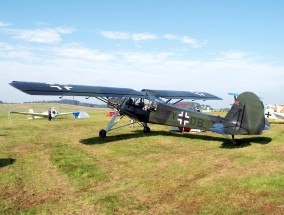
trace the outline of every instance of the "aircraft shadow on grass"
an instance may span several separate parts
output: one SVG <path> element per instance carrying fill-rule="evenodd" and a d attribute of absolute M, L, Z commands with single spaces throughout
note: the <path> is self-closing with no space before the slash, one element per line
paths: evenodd
<path fill-rule="evenodd" d="M 3 159 L 4 158 L 0 159 L 0 168 L 10 165 L 14 164 L 16 160 L 17 159 L 11 158 L 5 158 Z"/>
<path fill-rule="evenodd" d="M 146 134 L 140 131 L 141 130 L 136 130 L 132 132 L 127 134 L 121 134 L 113 136 L 109 136 L 105 138 L 95 137 L 80 140 L 81 143 L 86 145 L 105 144 L 105 143 L 118 141 L 137 138 L 153 136 L 164 136 L 161 138 L 166 138 L 166 136 L 177 137 L 182 138 L 202 140 L 209 141 L 217 141 L 222 143 L 223 144 L 219 147 L 222 148 L 229 149 L 246 147 L 251 145 L 251 143 L 262 144 L 268 144 L 273 139 L 266 137 L 251 137 L 239 139 L 236 139 L 237 143 L 232 143 L 232 141 L 224 137 L 220 136 L 221 137 L 202 135 L 202 133 L 195 134 L 191 133 L 176 133 L 168 131 L 151 131 L 151 133 Z"/>
<path fill-rule="evenodd" d="M 269 137 L 265 137 L 261 136 L 257 137 L 253 136 L 254 137 L 250 137 L 239 139 L 235 139 L 236 143 L 232 143 L 231 141 L 227 141 L 223 142 L 221 146 L 219 147 L 222 148 L 226 149 L 243 148 L 249 146 L 253 143 L 256 144 L 260 144 L 262 145 L 267 144 L 273 140 Z"/>

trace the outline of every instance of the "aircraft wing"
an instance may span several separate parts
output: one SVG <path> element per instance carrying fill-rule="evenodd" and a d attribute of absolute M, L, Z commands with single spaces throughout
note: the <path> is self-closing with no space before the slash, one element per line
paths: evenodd
<path fill-rule="evenodd" d="M 132 89 L 128 88 L 105 87 L 99 86 L 95 86 L 73 85 L 67 84 L 65 85 L 59 84 L 32 82 L 28 82 L 14 81 L 10 83 L 10 85 L 28 94 L 33 95 L 47 95 L 70 96 L 75 96 L 98 97 L 120 97 L 143 98 L 148 95 L 169 99 L 182 99 L 205 100 L 222 100 L 221 98 L 205 92 L 197 92 L 181 91 L 159 90 L 144 89 L 141 91 L 136 91 Z"/>
<path fill-rule="evenodd" d="M 24 112 L 10 111 L 10 113 L 20 114 L 24 115 L 35 116 L 44 117 L 48 117 L 48 114 L 42 113 L 36 113 Z"/>
<path fill-rule="evenodd" d="M 134 89 L 124 88 L 107 87 L 95 86 L 73 85 L 68 84 L 64 85 L 60 84 L 45 83 L 33 82 L 28 82 L 14 81 L 10 83 L 10 85 L 28 94 L 33 95 L 47 95 L 70 96 L 75 96 L 98 97 L 123 97 L 140 98 L 145 97 L 145 93 L 133 90 Z"/>
<path fill-rule="evenodd" d="M 284 114 L 273 112 L 274 115 L 279 119 L 284 119 Z"/>
<path fill-rule="evenodd" d="M 68 115 L 69 114 L 73 114 L 75 112 L 68 112 L 66 113 L 57 113 L 57 116 Z"/>
<path fill-rule="evenodd" d="M 204 92 L 197 92 L 183 91 L 179 91 L 161 90 L 144 89 L 141 91 L 143 91 L 154 96 L 169 99 L 184 99 L 203 100 L 222 100 L 222 99 L 218 97 L 208 93 Z"/>

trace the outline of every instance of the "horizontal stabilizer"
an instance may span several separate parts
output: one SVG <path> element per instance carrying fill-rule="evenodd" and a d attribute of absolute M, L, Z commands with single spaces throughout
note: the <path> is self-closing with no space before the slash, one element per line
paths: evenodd
<path fill-rule="evenodd" d="M 229 93 L 228 94 L 228 95 L 232 95 L 237 97 L 241 94 L 237 93 L 231 92 Z M 263 98 L 261 97 L 258 98 L 261 100 L 263 100 Z"/>

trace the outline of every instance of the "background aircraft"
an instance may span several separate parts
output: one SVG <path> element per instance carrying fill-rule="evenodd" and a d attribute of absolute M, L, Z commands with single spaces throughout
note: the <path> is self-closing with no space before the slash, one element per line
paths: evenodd
<path fill-rule="evenodd" d="M 29 109 L 29 110 L 30 111 L 26 112 L 10 111 L 9 113 L 17 114 L 28 115 L 31 119 L 44 118 L 48 118 L 49 120 L 54 119 L 58 116 L 66 115 L 71 114 L 73 114 L 73 112 L 62 113 L 58 112 L 56 108 L 55 107 L 51 107 L 49 110 L 41 113 L 35 113 L 34 114 L 33 109 Z"/>
<path fill-rule="evenodd" d="M 245 92 L 236 97 L 233 106 L 225 117 L 214 116 L 205 114 L 200 112 L 180 107 L 173 105 L 185 99 L 202 100 L 221 100 L 220 98 L 211 94 L 203 92 L 173 91 L 144 89 L 141 91 L 137 91 L 127 88 L 102 87 L 96 86 L 70 85 L 52 84 L 33 82 L 27 82 L 13 81 L 10 85 L 28 94 L 33 95 L 72 96 L 77 96 L 94 97 L 106 103 L 111 107 L 117 110 L 113 116 L 107 127 L 99 132 L 99 137 L 106 137 L 107 132 L 130 124 L 124 125 L 117 127 L 113 127 L 119 122 L 115 120 L 119 113 L 122 115 L 121 118 L 127 116 L 133 119 L 143 127 L 145 133 L 149 133 L 150 129 L 146 123 L 151 123 L 181 127 L 187 127 L 215 132 L 226 136 L 231 135 L 234 141 L 234 135 L 248 134 L 255 135 L 262 134 L 263 130 L 269 129 L 269 123 L 265 119 L 263 111 L 264 107 L 258 96 L 251 92 Z"/>
<path fill-rule="evenodd" d="M 284 119 L 284 105 L 266 105 L 265 108 L 265 117 L 271 119 Z"/>

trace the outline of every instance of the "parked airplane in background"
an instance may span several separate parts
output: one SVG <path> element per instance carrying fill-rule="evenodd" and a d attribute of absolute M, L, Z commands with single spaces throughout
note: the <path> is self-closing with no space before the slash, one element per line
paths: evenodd
<path fill-rule="evenodd" d="M 195 111 L 173 105 L 185 99 L 200 100 L 221 100 L 220 98 L 211 94 L 203 92 L 173 91 L 144 89 L 141 91 L 137 91 L 127 88 L 119 88 L 95 86 L 71 85 L 51 84 L 45 83 L 29 82 L 13 81 L 10 85 L 30 95 L 49 95 L 62 97 L 63 96 L 83 96 L 87 98 L 94 97 L 106 103 L 116 111 L 108 125 L 105 129 L 100 130 L 99 136 L 103 138 L 106 137 L 107 132 L 122 127 L 130 125 L 128 124 L 114 128 L 117 123 L 115 120 L 120 112 L 121 118 L 127 116 L 133 119 L 143 127 L 145 133 L 149 133 L 150 129 L 147 123 L 151 123 L 172 126 L 197 129 L 215 132 L 226 136 L 231 135 L 233 141 L 235 135 L 257 135 L 262 134 L 263 130 L 269 129 L 269 124 L 264 115 L 264 106 L 257 95 L 251 92 L 245 92 L 236 97 L 233 106 L 225 117 L 214 116 Z M 175 98 L 178 101 L 172 102 Z"/>
<path fill-rule="evenodd" d="M 11 111 L 8 113 L 18 114 L 27 115 L 30 116 L 28 117 L 32 119 L 43 118 L 48 118 L 50 120 L 54 119 L 58 116 L 66 115 L 71 114 L 73 114 L 73 112 L 63 113 L 59 113 L 55 107 L 51 107 L 51 108 L 48 109 L 50 110 L 40 113 L 35 113 L 34 114 L 33 109 L 29 109 L 29 112 L 25 112 Z"/>
<path fill-rule="evenodd" d="M 266 105 L 265 110 L 265 117 L 271 119 L 284 119 L 284 105 Z"/>

